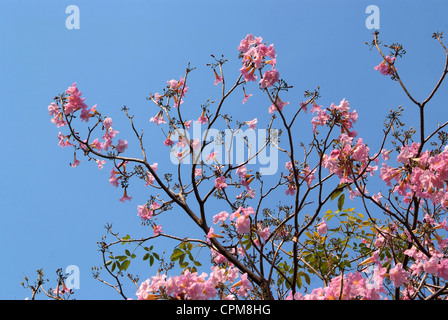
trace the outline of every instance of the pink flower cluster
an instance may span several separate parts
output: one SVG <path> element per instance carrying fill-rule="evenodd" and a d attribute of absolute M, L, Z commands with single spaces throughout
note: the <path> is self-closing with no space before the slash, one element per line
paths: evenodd
<path fill-rule="evenodd" d="M 173 97 L 174 101 L 175 101 L 174 106 L 176 108 L 180 106 L 183 102 L 182 98 L 184 97 L 188 90 L 188 87 L 185 86 L 185 79 L 181 77 L 180 76 L 180 80 L 176 80 L 174 79 L 167 81 L 167 86 L 168 90 L 165 94 L 161 95 L 157 93 L 154 94 L 154 98 L 157 103 L 159 103 L 160 99 L 161 99 L 166 96 Z"/>
<path fill-rule="evenodd" d="M 434 205 L 440 204 L 444 210 L 448 208 L 448 191 L 447 187 L 448 175 L 448 146 L 442 152 L 434 155 L 429 151 L 423 152 L 418 155 L 419 146 L 418 142 L 402 147 L 400 152 L 396 159 L 398 166 L 394 167 L 388 165 L 384 162 L 380 170 L 380 176 L 382 180 L 386 182 L 388 186 L 392 186 L 393 181 L 394 185 L 393 191 L 404 197 L 404 202 L 409 202 L 413 195 L 421 198 L 430 200 Z"/>
<path fill-rule="evenodd" d="M 291 291 L 287 299 L 290 300 L 346 300 L 378 300 L 382 299 L 382 294 L 386 293 L 383 283 L 384 278 L 388 276 L 386 268 L 382 267 L 378 254 L 376 251 L 373 255 L 361 264 L 368 264 L 373 263 L 370 269 L 371 276 L 365 277 L 362 272 L 358 271 L 334 277 L 327 286 L 313 289 L 311 293 L 303 295 L 302 293 L 298 292 L 293 296 Z"/>
<path fill-rule="evenodd" d="M 370 166 L 369 149 L 361 137 L 355 140 L 357 132 L 352 130 L 355 123 L 357 121 L 358 115 L 356 111 L 350 111 L 349 102 L 343 99 L 338 106 L 332 103 L 330 107 L 326 109 L 314 104 L 311 112 L 318 114 L 312 119 L 313 129 L 314 133 L 317 126 L 323 126 L 330 122 L 340 127 L 340 134 L 337 141 L 336 146 L 329 154 L 324 154 L 322 160 L 322 165 L 332 173 L 337 175 L 340 179 L 340 184 L 353 182 L 353 177 L 357 175 L 365 175 L 368 173 L 372 174 L 377 170 L 377 166 Z M 350 189 L 352 197 L 358 193 Z"/>
<path fill-rule="evenodd" d="M 243 55 L 243 66 L 240 70 L 244 77 L 245 81 L 256 81 L 258 77 L 254 74 L 256 69 L 261 69 L 265 64 L 269 64 L 273 67 L 264 73 L 259 83 L 261 89 L 263 89 L 271 86 L 279 80 L 279 72 L 274 68 L 276 63 L 276 55 L 273 43 L 267 47 L 262 41 L 261 37 L 254 37 L 253 34 L 248 34 L 240 43 L 237 50 Z M 266 60 L 267 57 L 272 59 Z"/>
<path fill-rule="evenodd" d="M 294 176 L 294 170 L 291 161 L 287 161 L 285 165 L 285 169 L 289 170 L 289 175 L 287 176 L 288 184 L 288 189 L 286 190 L 286 194 L 289 195 L 295 195 L 296 189 L 295 181 Z M 299 180 L 304 180 L 307 184 L 309 187 L 315 178 L 315 175 L 316 169 L 311 170 L 309 166 L 307 166 L 298 172 L 297 176 Z"/>
<path fill-rule="evenodd" d="M 96 109 L 96 105 L 89 109 L 88 108 L 84 101 L 85 99 L 82 94 L 78 89 L 76 83 L 75 83 L 64 92 L 68 95 L 62 107 L 62 111 L 58 104 L 54 102 L 49 105 L 48 108 L 49 114 L 53 117 L 50 121 L 60 127 L 68 125 L 64 118 L 64 115 L 70 115 L 80 110 L 81 110 L 80 120 L 88 122 L 90 118 L 100 114 Z M 120 153 L 124 152 L 127 148 L 127 140 L 118 140 L 118 144 L 114 147 L 113 140 L 118 132 L 112 128 L 113 123 L 111 117 L 105 117 L 102 122 L 105 133 L 102 137 L 102 142 L 97 138 L 92 141 L 89 145 L 90 148 L 95 149 L 99 152 L 103 150 L 108 150 L 110 146 Z M 74 146 L 70 141 L 71 135 L 64 135 L 59 131 L 58 136 L 59 144 L 61 147 Z M 79 142 L 79 146 L 82 150 L 87 151 L 86 141 Z M 105 161 L 94 160 L 97 162 L 100 169 L 101 169 Z M 76 158 L 72 166 L 76 166 L 79 162 Z"/>
<path fill-rule="evenodd" d="M 236 268 L 229 266 L 227 269 L 214 266 L 209 276 L 205 273 L 200 274 L 196 272 L 191 272 L 187 269 L 179 276 L 175 276 L 167 278 L 165 274 L 154 276 L 141 283 L 139 288 L 136 294 L 139 300 L 148 300 L 153 298 L 154 294 L 160 293 L 163 296 L 181 300 L 205 300 L 214 298 L 218 293 L 217 289 L 221 284 L 231 285 L 237 279 L 239 274 Z M 242 274 L 239 281 L 232 285 L 232 293 L 223 298 L 226 300 L 235 300 L 235 294 L 241 296 L 247 296 L 248 291 L 252 289 L 251 283 L 247 278 L 247 274 Z"/>
<path fill-rule="evenodd" d="M 388 55 L 384 61 L 375 67 L 374 66 L 374 70 L 379 71 L 381 74 L 386 75 L 392 75 L 395 71 L 394 63 L 396 59 L 396 57 L 391 57 Z"/>

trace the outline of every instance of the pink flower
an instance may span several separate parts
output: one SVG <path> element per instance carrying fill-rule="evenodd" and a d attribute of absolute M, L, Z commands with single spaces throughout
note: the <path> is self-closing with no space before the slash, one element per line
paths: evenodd
<path fill-rule="evenodd" d="M 137 207 L 138 213 L 137 215 L 141 217 L 143 220 L 147 220 L 153 217 L 153 211 L 149 209 L 147 205 L 141 206 L 143 205 L 140 205 Z"/>
<path fill-rule="evenodd" d="M 153 228 L 154 236 L 158 236 L 161 233 L 163 233 L 162 226 L 160 225 L 157 226 L 156 224 Z"/>
<path fill-rule="evenodd" d="M 375 67 L 374 66 L 374 70 L 379 71 L 380 71 L 381 74 L 386 75 L 392 75 L 395 71 L 394 62 L 396 58 L 397 57 L 392 57 L 392 58 L 388 55 L 384 61 Z"/>
<path fill-rule="evenodd" d="M 424 270 L 426 273 L 435 274 L 438 270 L 438 266 L 439 260 L 440 259 L 435 256 L 432 256 L 429 260 L 425 262 L 423 266 Z"/>
<path fill-rule="evenodd" d="M 317 115 L 313 118 L 311 122 L 313 125 L 313 132 L 315 132 L 318 125 L 323 126 L 324 126 L 329 119 L 330 117 L 327 113 L 325 109 L 320 109 L 318 110 L 317 111 Z"/>
<path fill-rule="evenodd" d="M 245 104 L 246 103 L 248 98 L 252 96 L 254 94 L 246 94 L 245 88 L 243 87 L 244 98 L 242 102 L 242 104 Z"/>
<path fill-rule="evenodd" d="M 237 218 L 235 222 L 236 231 L 240 234 L 250 233 L 250 220 L 249 218 L 250 214 L 254 214 L 254 211 L 252 207 L 245 208 L 239 207 L 238 210 L 233 213 L 230 217 L 231 221 Z"/>
<path fill-rule="evenodd" d="M 262 230 L 260 225 L 257 231 L 254 231 L 262 238 L 264 242 L 268 239 L 271 233 L 270 228 L 269 226 L 268 226 Z"/>
<path fill-rule="evenodd" d="M 237 292 L 239 296 L 245 297 L 248 295 L 248 291 L 253 289 L 253 288 L 249 280 L 248 281 L 248 277 L 247 273 L 243 273 L 240 278 L 241 280 L 232 286 L 232 288 L 239 287 L 239 288 Z"/>
<path fill-rule="evenodd" d="M 286 195 L 289 195 L 294 196 L 296 191 L 295 185 L 290 183 L 288 186 L 288 188 L 285 192 Z"/>
<path fill-rule="evenodd" d="M 187 130 L 189 130 L 191 125 L 192 120 L 190 120 L 185 122 L 184 123 L 184 124 Z"/>
<path fill-rule="evenodd" d="M 216 162 L 217 162 L 216 157 L 218 153 L 218 151 L 213 151 L 215 152 L 210 153 L 206 158 L 207 161 L 211 161 L 212 159 Z"/>
<path fill-rule="evenodd" d="M 123 198 L 121 198 L 118 200 L 124 203 L 124 201 L 129 200 L 129 202 L 132 198 L 132 196 L 128 196 L 127 193 L 127 188 L 124 188 L 124 193 L 122 197 Z"/>
<path fill-rule="evenodd" d="M 399 287 L 404 283 L 406 282 L 410 274 L 410 273 L 403 268 L 402 263 L 397 263 L 396 266 L 389 271 L 389 276 L 395 287 Z"/>
<path fill-rule="evenodd" d="M 113 124 L 112 119 L 110 117 L 106 117 L 103 121 L 103 123 L 105 130 L 109 130 L 109 128 L 111 128 Z"/>
<path fill-rule="evenodd" d="M 437 275 L 442 278 L 448 281 L 448 259 L 442 259 L 439 264 L 438 267 Z"/>
<path fill-rule="evenodd" d="M 59 141 L 58 145 L 62 147 L 72 146 L 72 145 L 69 141 L 70 136 L 64 136 L 60 131 L 57 136 Z"/>
<path fill-rule="evenodd" d="M 322 222 L 317 225 L 317 229 L 318 233 L 322 235 L 326 233 L 327 231 L 327 226 L 326 222 L 322 219 Z"/>
<path fill-rule="evenodd" d="M 229 213 L 228 213 L 225 211 L 221 211 L 221 212 L 213 216 L 213 223 L 216 224 L 220 221 L 223 223 L 225 223 L 225 220 L 229 217 Z"/>
<path fill-rule="evenodd" d="M 240 52 L 246 52 L 254 42 L 254 38 L 253 34 L 249 34 L 244 38 L 246 39 L 241 40 L 240 44 L 239 45 L 237 50 Z"/>
<path fill-rule="evenodd" d="M 117 173 L 114 169 L 114 167 L 111 171 L 111 173 L 109 181 L 112 186 L 118 187 L 118 178 L 116 178 L 116 173 Z"/>
<path fill-rule="evenodd" d="M 118 143 L 116 147 L 117 152 L 121 153 L 125 151 L 127 149 L 128 145 L 128 144 L 127 140 L 120 140 L 119 138 Z"/>
<path fill-rule="evenodd" d="M 163 111 L 161 111 L 163 110 L 159 111 L 155 117 L 151 117 L 150 120 L 150 122 L 154 122 L 158 125 L 160 125 L 160 123 L 166 123 L 168 122 L 164 121 L 163 116 Z"/>
<path fill-rule="evenodd" d="M 283 107 L 289 104 L 289 102 L 283 102 L 278 96 L 274 104 L 271 105 L 269 109 L 269 113 L 274 113 L 274 112 L 279 110 L 282 111 Z"/>
<path fill-rule="evenodd" d="M 215 69 L 213 69 L 215 75 L 215 79 L 214 83 L 215 87 L 219 82 L 223 82 L 223 80 L 222 76 L 218 75 Z"/>
<path fill-rule="evenodd" d="M 279 73 L 276 69 L 272 69 L 267 71 L 266 71 L 263 76 L 263 79 L 259 82 L 261 90 L 268 87 L 271 87 L 274 83 L 278 82 L 279 78 Z"/>
<path fill-rule="evenodd" d="M 165 141 L 164 140 L 164 145 L 166 146 L 170 146 L 174 144 L 174 142 L 175 141 L 171 140 L 170 136 L 171 138 L 171 133 Z"/>
<path fill-rule="evenodd" d="M 215 185 L 216 189 L 220 190 L 227 187 L 227 184 L 225 182 L 225 178 L 226 177 L 222 176 L 215 179 Z"/>
<path fill-rule="evenodd" d="M 106 162 L 105 160 L 101 160 L 101 161 L 97 159 L 95 159 L 96 162 L 98 166 L 98 169 L 103 169 L 103 167 Z"/>
<path fill-rule="evenodd" d="M 245 123 L 248 124 L 250 129 L 254 129 L 256 128 L 257 118 L 254 118 L 254 119 L 250 121 L 246 121 Z"/>
<path fill-rule="evenodd" d="M 255 69 L 255 67 L 250 65 L 248 66 L 244 66 L 240 69 L 239 69 L 240 71 L 243 75 L 246 82 L 252 81 L 256 81 L 257 77 L 257 76 L 254 75 Z"/>
<path fill-rule="evenodd" d="M 72 83 L 74 84 L 66 90 L 67 95 L 69 93 L 68 102 L 63 106 L 64 112 L 66 115 L 70 114 L 80 109 L 86 110 L 84 109 L 88 108 L 84 102 L 84 98 L 81 98 L 82 93 L 80 92 L 76 86 L 76 83 Z"/>
<path fill-rule="evenodd" d="M 199 169 L 195 169 L 195 177 L 202 176 L 202 170 L 200 167 Z"/>
<path fill-rule="evenodd" d="M 76 152 L 74 155 L 74 160 L 72 164 L 71 163 L 71 167 L 73 167 L 73 168 L 78 166 L 81 161 L 79 160 L 77 160 L 76 156 Z"/>
<path fill-rule="evenodd" d="M 205 110 L 204 110 L 201 115 L 196 122 L 196 123 L 205 124 L 208 122 L 208 118 L 205 114 Z"/>

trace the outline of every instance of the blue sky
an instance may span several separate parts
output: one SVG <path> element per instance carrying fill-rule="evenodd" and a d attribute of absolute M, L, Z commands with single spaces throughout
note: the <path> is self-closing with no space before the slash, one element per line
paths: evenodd
<path fill-rule="evenodd" d="M 406 107 L 405 120 L 415 126 L 415 109 L 396 83 L 372 70 L 382 59 L 363 42 L 372 40 L 372 31 L 366 28 L 366 6 L 373 4 L 380 8 L 380 36 L 386 43 L 401 42 L 408 53 L 396 63 L 402 79 L 418 100 L 426 98 L 443 71 L 444 52 L 431 36 L 436 31 L 448 31 L 448 1 L 225 1 L 112 1 L 22 1 L 3 0 L 0 4 L 0 77 L 1 84 L 0 139 L 0 226 L 2 262 L 0 266 L 1 299 L 23 299 L 31 294 L 19 285 L 25 275 L 33 279 L 35 270 L 43 267 L 47 277 L 54 280 L 56 269 L 76 264 L 80 269 L 80 288 L 73 297 L 80 299 L 119 299 L 119 295 L 92 278 L 90 268 L 102 264 L 96 244 L 104 234 L 104 223 L 111 223 L 120 234 L 140 235 L 145 232 L 137 216 L 136 206 L 145 202 L 148 196 L 141 188 L 131 187 L 133 200 L 124 204 L 118 201 L 123 192 L 108 185 L 110 166 L 100 171 L 91 163 L 84 160 L 78 168 L 71 168 L 69 164 L 73 159 L 73 150 L 58 148 L 56 136 L 59 130 L 50 122 L 47 107 L 55 96 L 76 81 L 88 105 L 97 104 L 100 111 L 111 116 L 121 138 L 132 140 L 128 121 L 120 110 L 125 105 L 129 107 L 138 127 L 144 129 L 148 142 L 148 151 L 162 169 L 171 170 L 168 155 L 160 144 L 161 134 L 158 127 L 148 121 L 157 111 L 146 99 L 150 92 L 160 92 L 168 80 L 182 76 L 188 63 L 197 68 L 190 76 L 187 114 L 195 119 L 200 115 L 200 103 L 219 97 L 219 89 L 213 85 L 214 76 L 205 64 L 211 62 L 210 53 L 230 59 L 224 68 L 230 79 L 237 77 L 240 66 L 236 49 L 241 39 L 251 32 L 276 46 L 279 75 L 295 87 L 287 94 L 290 101 L 297 104 L 303 97 L 303 91 L 320 86 L 322 98 L 319 103 L 327 106 L 346 98 L 359 114 L 357 126 L 359 134 L 373 147 L 378 144 L 377 138 L 389 109 L 402 105 Z M 242 120 L 267 119 L 268 104 L 264 98 L 255 98 L 242 107 L 240 94 L 229 102 L 229 112 L 237 111 Z M 445 83 L 428 107 L 428 121 L 446 121 L 447 88 Z M 80 9 L 80 29 L 67 29 L 65 8 L 73 3 Z M 186 230 L 180 219 L 172 219 L 172 231 L 181 233 Z M 155 270 L 136 269 L 143 281 Z M 137 152 L 135 139 L 128 152 Z M 134 297 L 131 287 L 127 295 Z"/>

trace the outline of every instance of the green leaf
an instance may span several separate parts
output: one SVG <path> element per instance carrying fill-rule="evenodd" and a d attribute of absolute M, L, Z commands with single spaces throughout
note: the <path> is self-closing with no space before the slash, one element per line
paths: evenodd
<path fill-rule="evenodd" d="M 113 272 L 115 270 L 117 262 L 115 262 L 112 264 L 111 271 Z"/>
<path fill-rule="evenodd" d="M 149 263 L 151 267 L 152 266 L 154 262 L 154 258 L 151 254 L 150 259 Z"/>
<path fill-rule="evenodd" d="M 196 261 L 194 261 L 194 265 L 200 267 L 198 266 L 202 266 L 202 264 L 200 262 Z"/>
<path fill-rule="evenodd" d="M 125 253 L 128 257 L 129 256 L 131 255 L 130 251 L 127 249 L 126 248 Z"/>
<path fill-rule="evenodd" d="M 123 262 L 120 269 L 123 270 L 125 270 L 126 271 L 129 266 L 131 262 L 131 260 L 127 260 Z"/>
<path fill-rule="evenodd" d="M 108 260 L 105 264 L 107 266 L 111 264 L 112 262 L 112 260 Z"/>
<path fill-rule="evenodd" d="M 335 199 L 341 194 L 345 187 L 345 184 L 341 184 L 343 185 L 338 185 L 336 189 L 332 192 L 331 196 L 331 200 L 334 200 Z"/>
<path fill-rule="evenodd" d="M 303 274 L 303 275 L 307 284 L 310 285 L 310 276 L 308 274 L 304 273 Z"/>
<path fill-rule="evenodd" d="M 150 256 L 150 255 L 151 254 L 147 253 L 143 256 L 143 260 L 147 260 Z"/>
<path fill-rule="evenodd" d="M 178 249 L 174 249 L 172 254 L 170 258 L 172 260 L 170 261 L 175 261 L 179 259 L 180 259 L 180 257 L 185 255 L 185 254 L 182 250 Z"/>
<path fill-rule="evenodd" d="M 158 254 L 154 252 L 153 254 L 154 258 L 157 258 L 155 259 L 160 260 L 159 257 L 159 255 Z"/>
<path fill-rule="evenodd" d="M 345 198 L 345 194 L 343 194 L 339 197 L 338 201 L 337 206 L 338 204 L 338 209 L 341 210 L 342 210 L 344 204 Z"/>
<path fill-rule="evenodd" d="M 182 262 L 184 263 L 180 263 L 179 265 L 181 268 L 185 268 L 190 264 L 187 262 Z"/>

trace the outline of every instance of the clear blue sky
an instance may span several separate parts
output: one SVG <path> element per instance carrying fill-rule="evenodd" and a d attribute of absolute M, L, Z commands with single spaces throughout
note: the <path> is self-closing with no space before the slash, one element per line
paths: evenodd
<path fill-rule="evenodd" d="M 409 108 L 405 119 L 412 123 L 415 110 L 396 83 L 372 70 L 382 60 L 375 50 L 370 51 L 363 42 L 372 40 L 372 30 L 365 28 L 366 6 L 373 4 L 380 8 L 380 37 L 386 42 L 401 42 L 408 53 L 397 62 L 401 77 L 418 100 L 424 100 L 440 76 L 444 61 L 444 54 L 438 43 L 430 37 L 434 31 L 444 31 L 448 34 L 448 1 L 138 1 L 23 1 L 3 0 L 0 4 L 0 169 L 0 250 L 2 257 L 0 267 L 1 299 L 23 299 L 31 294 L 19 285 L 24 276 L 35 277 L 35 270 L 43 267 L 49 279 L 54 279 L 56 268 L 76 265 L 81 269 L 80 288 L 73 297 L 80 299 L 119 299 L 119 295 L 92 278 L 90 268 L 101 264 L 96 242 L 104 235 L 104 223 L 113 223 L 115 230 L 137 236 L 144 231 L 137 216 L 136 205 L 145 203 L 147 196 L 141 189 L 132 188 L 133 201 L 122 204 L 119 200 L 122 190 L 111 187 L 108 182 L 110 165 L 100 172 L 93 163 L 84 160 L 78 168 L 69 168 L 74 151 L 58 147 L 56 136 L 59 130 L 50 122 L 47 107 L 54 97 L 76 81 L 89 107 L 96 103 L 100 111 L 111 116 L 121 137 L 134 142 L 129 151 L 138 151 L 121 108 L 126 104 L 136 116 L 136 125 L 145 130 L 145 137 L 161 136 L 156 126 L 147 122 L 155 113 L 155 108 L 145 100 L 149 93 L 160 92 L 168 80 L 182 77 L 188 62 L 198 68 L 191 75 L 190 90 L 186 98 L 194 120 L 199 116 L 199 105 L 208 98 L 217 99 L 219 91 L 213 84 L 213 76 L 205 64 L 211 62 L 210 54 L 223 55 L 230 60 L 225 66 L 230 78 L 235 77 L 240 66 L 236 49 L 241 39 L 251 32 L 276 46 L 279 73 L 294 88 L 288 95 L 295 104 L 302 99 L 302 91 L 320 86 L 322 98 L 320 104 L 326 105 L 346 98 L 359 113 L 357 127 L 360 136 L 373 146 L 377 143 L 375 139 L 390 108 L 402 105 Z M 269 106 L 264 98 L 255 99 L 242 108 L 239 95 L 229 107 L 230 111 L 238 111 L 242 120 L 261 119 Z M 446 122 L 448 96 L 446 83 L 429 106 L 429 118 Z M 67 29 L 65 8 L 72 3 L 80 8 L 80 30 Z M 160 141 L 155 139 L 156 146 L 147 150 L 165 169 L 169 170 L 168 155 L 160 151 Z M 144 281 L 155 270 L 135 270 Z M 172 231 L 182 233 L 184 227 L 173 222 Z M 132 287 L 127 294 L 134 297 Z"/>

